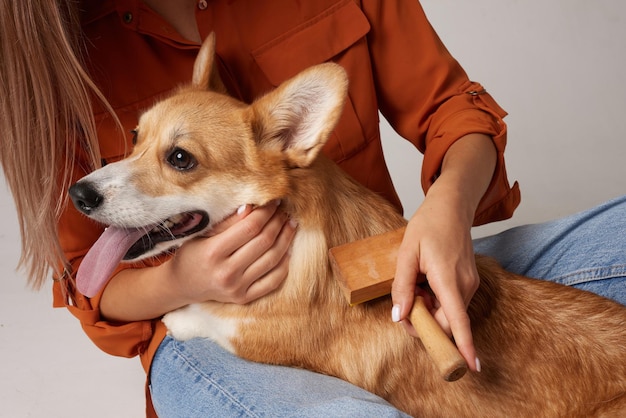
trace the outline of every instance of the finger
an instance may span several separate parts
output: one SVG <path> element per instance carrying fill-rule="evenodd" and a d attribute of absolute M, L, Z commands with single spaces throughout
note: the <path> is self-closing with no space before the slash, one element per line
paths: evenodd
<path fill-rule="evenodd" d="M 243 299 L 238 303 L 247 303 L 258 298 L 266 295 L 279 287 L 287 276 L 290 257 L 290 247 L 297 228 L 297 223 L 290 219 L 283 227 L 273 246 L 250 265 L 246 270 L 242 276 L 242 283 L 248 283 Z"/>
<path fill-rule="evenodd" d="M 220 238 L 224 241 L 221 242 L 223 254 L 232 254 L 236 251 L 256 238 L 264 229 L 266 225 L 273 217 L 277 213 L 279 202 L 272 202 L 272 203 L 256 208 L 252 211 L 248 204 L 242 210 L 241 207 L 239 213 L 235 216 L 240 218 L 220 234 Z"/>
<path fill-rule="evenodd" d="M 288 220 L 282 227 L 272 246 L 267 250 L 261 253 L 259 257 L 252 262 L 244 272 L 244 277 L 256 280 L 265 276 L 277 267 L 280 263 L 284 262 L 285 257 L 288 253 L 297 228 L 297 223 L 292 220 Z"/>
<path fill-rule="evenodd" d="M 251 213 L 254 208 L 250 205 L 245 204 L 239 207 L 236 212 L 232 215 L 223 220 L 211 228 L 205 235 L 206 236 L 210 237 L 224 232 L 231 227 Z"/>
<path fill-rule="evenodd" d="M 478 370 L 478 363 L 471 330 L 470 318 L 467 313 L 465 303 L 459 292 L 447 291 L 438 296 L 442 307 L 441 308 L 444 314 L 459 351 L 466 361 L 470 369 L 474 371 Z M 442 327 L 448 327 L 444 320 L 443 322 Z M 436 316 L 435 318 L 441 320 L 441 317 Z"/>
<path fill-rule="evenodd" d="M 452 333 L 450 325 L 441 306 L 440 306 L 431 312 L 436 321 L 437 321 L 442 329 L 448 336 L 452 337 Z"/>
<path fill-rule="evenodd" d="M 407 333 L 413 337 L 418 338 L 419 338 L 419 334 L 417 332 L 414 327 L 408 319 L 405 319 L 400 322 Z"/>
<path fill-rule="evenodd" d="M 396 270 L 392 286 L 391 294 L 393 303 L 392 314 L 392 321 L 398 322 L 408 317 L 413 304 L 418 275 L 419 275 L 419 261 L 415 255 L 417 252 L 406 251 L 401 248 L 398 255 Z"/>
<path fill-rule="evenodd" d="M 248 241 L 242 245 L 230 256 L 230 260 L 233 264 L 241 267 L 242 274 L 261 258 L 260 266 L 270 263 L 272 256 L 275 264 L 283 255 L 277 256 L 274 250 L 283 229 L 288 222 L 288 217 L 283 211 L 277 211 L 267 222 L 257 234 Z M 256 277 L 252 276 L 254 280 L 267 271 L 259 271 Z M 285 244 L 285 251 L 289 247 Z"/>
<path fill-rule="evenodd" d="M 428 311 L 434 314 L 435 310 L 439 307 L 439 303 L 432 292 L 428 289 L 421 286 L 417 286 L 415 292 L 415 296 L 421 296 L 426 307 Z M 423 280 L 426 281 L 425 275 Z"/>
<path fill-rule="evenodd" d="M 248 303 L 262 297 L 267 295 L 281 286 L 288 274 L 289 269 L 288 267 L 290 258 L 290 254 L 286 253 L 281 261 L 271 270 L 268 273 L 254 281 L 252 283 L 247 290 L 244 298 L 240 303 Z"/>
<path fill-rule="evenodd" d="M 469 317 L 465 311 L 463 311 L 449 320 L 451 329 L 458 349 L 472 371 L 478 371 L 479 366 L 472 336 Z"/>

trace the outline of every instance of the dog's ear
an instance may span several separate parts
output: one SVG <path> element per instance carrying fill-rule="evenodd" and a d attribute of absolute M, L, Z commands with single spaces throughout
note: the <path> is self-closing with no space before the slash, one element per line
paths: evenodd
<path fill-rule="evenodd" d="M 312 67 L 280 85 L 277 89 L 258 99 L 251 106 L 253 113 L 253 129 L 259 144 L 262 148 L 282 151 L 286 157 L 289 164 L 296 167 L 305 167 L 311 164 L 322 148 L 339 119 L 347 93 L 348 78 L 344 69 L 337 64 L 327 63 Z"/>
<path fill-rule="evenodd" d="M 223 93 L 228 93 L 221 79 L 216 65 L 215 64 L 216 59 L 215 52 L 215 33 L 212 32 L 204 41 L 196 58 L 193 69 L 192 85 L 197 88 L 204 90 L 208 90 Z"/>

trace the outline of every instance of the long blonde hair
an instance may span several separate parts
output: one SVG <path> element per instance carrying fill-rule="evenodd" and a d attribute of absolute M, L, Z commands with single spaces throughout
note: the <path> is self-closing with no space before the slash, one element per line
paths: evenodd
<path fill-rule="evenodd" d="M 91 102 L 93 96 L 105 101 L 81 65 L 81 40 L 77 0 L 39 1 L 0 0 L 0 160 L 17 209 L 22 241 L 22 252 L 18 267 L 26 270 L 29 285 L 39 289 L 51 272 L 61 276 L 67 265 L 57 234 L 57 224 L 61 213 L 67 202 L 67 189 L 70 184 L 77 151 L 81 147 L 93 169 L 101 163 Z"/>

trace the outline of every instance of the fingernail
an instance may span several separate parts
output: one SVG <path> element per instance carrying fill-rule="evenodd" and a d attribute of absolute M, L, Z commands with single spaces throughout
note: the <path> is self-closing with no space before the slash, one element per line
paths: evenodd
<path fill-rule="evenodd" d="M 246 210 L 247 206 L 247 204 L 245 204 L 241 206 L 237 209 L 237 214 L 240 215 Z"/>
<path fill-rule="evenodd" d="M 399 322 L 400 320 L 400 305 L 396 305 L 398 304 L 394 305 L 393 305 L 391 313 L 393 323 L 394 322 Z"/>
<path fill-rule="evenodd" d="M 276 199 L 274 202 L 276 206 L 279 206 L 282 202 L 282 200 L 280 199 Z"/>
<path fill-rule="evenodd" d="M 292 218 L 290 218 L 289 221 L 289 225 L 294 229 L 296 229 L 298 225 L 298 221 Z"/>
<path fill-rule="evenodd" d="M 477 372 L 481 372 L 481 364 L 479 359 L 477 357 L 475 360 L 476 370 Z"/>

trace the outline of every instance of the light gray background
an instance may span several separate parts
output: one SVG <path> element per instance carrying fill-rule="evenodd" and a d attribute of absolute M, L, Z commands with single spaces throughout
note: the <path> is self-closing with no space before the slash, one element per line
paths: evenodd
<path fill-rule="evenodd" d="M 584 209 L 625 192 L 624 179 L 626 174 L 624 132 L 626 128 L 626 85 L 623 78 L 626 73 L 626 4 L 620 0 L 524 0 L 423 0 L 423 4 L 434 26 L 450 50 L 463 65 L 472 79 L 481 82 L 510 114 L 506 119 L 510 129 L 507 161 L 510 180 L 519 180 L 524 200 L 513 219 L 475 230 L 477 236 L 495 232 L 509 226 L 551 219 Z M 82 332 L 76 320 L 64 309 L 51 309 L 50 285 L 37 294 L 25 289 L 23 274 L 13 272 L 19 255 L 19 235 L 13 204 L 5 188 L 0 188 L 0 270 L 0 417 L 142 417 L 144 376 L 138 360 L 113 358 L 97 350 Z M 388 161 L 409 216 L 423 198 L 418 182 L 421 156 L 383 124 Z"/>

